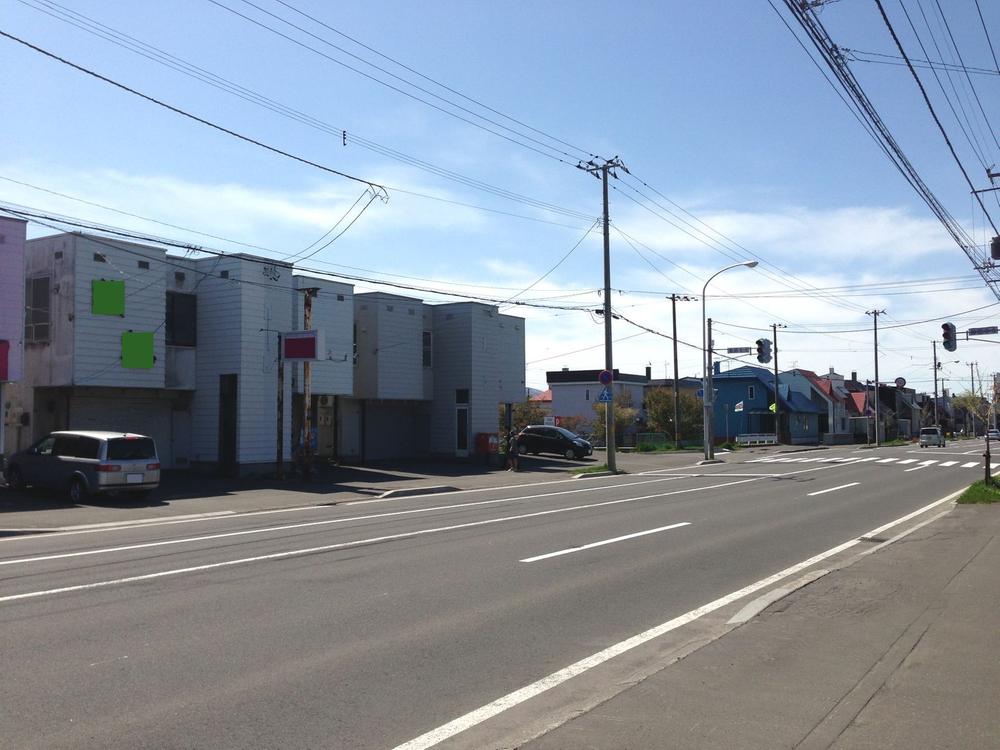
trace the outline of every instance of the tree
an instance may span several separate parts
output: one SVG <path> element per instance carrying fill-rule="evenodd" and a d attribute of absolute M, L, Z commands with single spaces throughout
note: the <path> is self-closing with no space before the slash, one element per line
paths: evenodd
<path fill-rule="evenodd" d="M 584 417 L 577 415 L 573 415 L 569 416 L 560 417 L 560 426 L 574 433 L 578 433 L 586 426 L 587 422 Z"/>
<path fill-rule="evenodd" d="M 674 437 L 673 392 L 671 388 L 660 387 L 647 390 L 646 401 L 647 422 L 655 431 L 665 433 L 670 440 Z M 702 437 L 703 423 L 703 405 L 701 400 L 689 394 L 681 393 L 679 397 L 679 408 L 680 436 L 682 440 L 693 440 Z"/>
<path fill-rule="evenodd" d="M 529 399 L 512 405 L 512 426 L 514 430 L 519 430 L 528 425 L 542 424 L 547 414 L 546 408 L 539 402 Z M 506 432 L 505 415 L 504 405 L 500 405 L 498 412 L 498 421 L 501 433 Z"/>
<path fill-rule="evenodd" d="M 627 391 L 614 395 L 614 416 L 616 443 L 620 444 L 626 429 L 633 424 L 638 413 L 637 409 L 633 407 L 631 393 Z M 592 437 L 597 440 L 606 442 L 606 404 L 596 402 L 591 406 L 595 412 L 595 419 L 593 423 L 593 432 Z"/>

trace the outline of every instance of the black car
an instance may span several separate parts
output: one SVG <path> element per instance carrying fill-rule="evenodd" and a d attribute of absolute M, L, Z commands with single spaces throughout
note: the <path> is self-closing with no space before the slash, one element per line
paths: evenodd
<path fill-rule="evenodd" d="M 563 456 L 568 459 L 581 459 L 592 454 L 593 450 L 591 443 L 568 430 L 560 427 L 537 425 L 533 425 L 524 428 L 518 435 L 518 444 L 520 453 L 554 453 Z"/>

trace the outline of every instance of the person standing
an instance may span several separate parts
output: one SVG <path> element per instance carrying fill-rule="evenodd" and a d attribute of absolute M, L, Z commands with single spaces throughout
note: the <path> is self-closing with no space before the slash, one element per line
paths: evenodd
<path fill-rule="evenodd" d="M 507 449 L 508 463 L 508 471 L 518 472 L 519 449 L 518 442 L 518 435 L 516 431 L 512 430 L 508 435 Z"/>

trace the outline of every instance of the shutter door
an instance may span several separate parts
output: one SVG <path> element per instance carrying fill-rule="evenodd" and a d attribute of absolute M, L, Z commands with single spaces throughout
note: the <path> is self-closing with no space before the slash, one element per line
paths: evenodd
<path fill-rule="evenodd" d="M 153 399 L 85 397 L 73 397 L 70 406 L 70 430 L 105 430 L 136 433 L 152 437 L 155 441 L 160 462 L 164 468 L 173 468 L 171 432 L 171 406 L 169 401 Z"/>

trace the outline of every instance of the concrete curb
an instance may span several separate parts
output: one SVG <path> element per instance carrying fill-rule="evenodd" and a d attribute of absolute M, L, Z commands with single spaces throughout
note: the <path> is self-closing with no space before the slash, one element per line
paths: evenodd
<path fill-rule="evenodd" d="M 610 476 L 615 476 L 626 472 L 620 472 L 603 471 L 601 472 L 588 472 L 575 474 L 573 477 L 574 480 L 578 480 L 586 478 L 596 478 Z"/>

